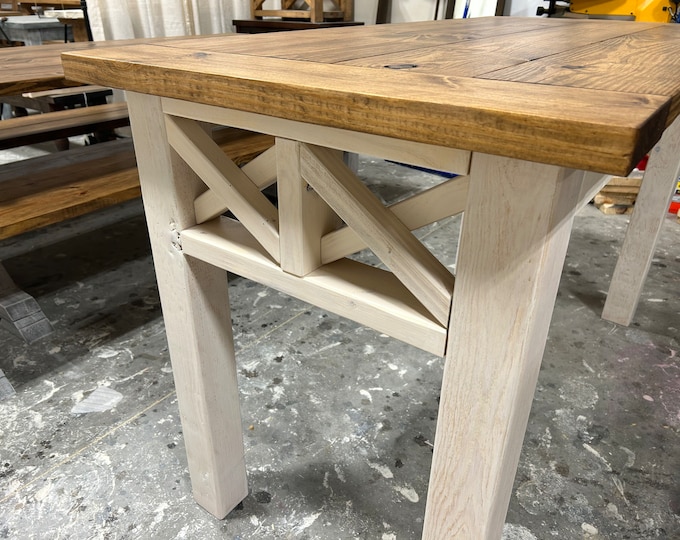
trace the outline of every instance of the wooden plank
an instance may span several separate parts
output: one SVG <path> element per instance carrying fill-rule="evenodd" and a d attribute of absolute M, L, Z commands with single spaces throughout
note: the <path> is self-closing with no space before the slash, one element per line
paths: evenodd
<path fill-rule="evenodd" d="M 135 156 L 131 141 L 122 139 L 7 164 L 0 166 L 0 240 L 34 229 L 138 197 L 140 192 Z M 229 156 L 240 161 L 240 153 L 244 152 L 248 157 L 253 150 L 249 145 L 242 146 L 238 139 L 222 142 L 222 148 Z M 269 144 L 268 139 L 255 134 L 260 149 Z"/>
<path fill-rule="evenodd" d="M 294 10 L 255 10 L 255 18 L 266 17 L 278 17 L 296 19 L 306 19 L 316 23 L 322 22 L 325 20 L 341 20 L 345 17 L 342 11 L 325 11 L 317 9 L 312 12 L 307 10 Z M 322 0 L 313 0 L 318 1 Z"/>
<path fill-rule="evenodd" d="M 122 127 L 129 124 L 127 105 L 123 103 L 110 103 L 112 104 L 99 105 L 13 118 L 0 122 L 0 149 L 15 147 L 88 133 L 98 130 Z"/>
<path fill-rule="evenodd" d="M 183 254 L 178 232 L 194 224 L 193 201 L 202 188 L 202 182 L 169 147 L 159 98 L 128 93 L 132 130 L 138 156 L 140 174 L 144 178 L 143 197 L 173 370 L 193 492 L 197 501 L 217 518 L 225 517 L 248 493 L 237 382 L 237 372 L 233 344 L 226 275 L 222 270 Z"/>
<path fill-rule="evenodd" d="M 522 39 L 518 40 L 514 32 L 458 42 L 439 44 L 425 47 L 389 51 L 385 54 L 356 57 L 341 62 L 341 64 L 374 68 L 378 69 L 390 65 L 415 64 L 409 71 L 436 74 L 447 73 L 467 77 L 484 76 L 492 79 L 496 70 L 536 61 L 540 57 L 546 58 L 556 54 L 570 52 L 579 46 L 590 45 L 593 39 L 590 30 L 589 21 L 572 21 L 573 32 L 569 40 L 553 40 L 554 31 L 552 27 L 531 28 L 522 34 Z M 644 29 L 636 27 L 609 25 L 602 28 L 598 27 L 598 36 L 603 39 L 625 36 L 636 30 L 640 32 Z M 485 62 L 470 62 L 470 58 L 486 58 Z"/>
<path fill-rule="evenodd" d="M 669 80 L 668 70 L 677 65 L 677 58 L 666 58 L 668 44 L 679 38 L 674 25 L 662 24 L 641 27 L 641 31 L 635 32 L 593 43 L 588 46 L 576 48 L 555 57 L 547 57 L 490 73 L 482 77 L 497 80 L 518 81 L 573 88 L 586 88 L 633 93 L 673 96 L 669 124 L 680 112 L 680 80 Z M 619 21 L 625 26 L 632 26 L 640 23 Z M 593 27 L 593 34 L 600 31 L 598 27 Z M 644 69 L 649 66 L 659 66 L 654 69 Z"/>
<path fill-rule="evenodd" d="M 677 150 L 680 146 L 680 120 L 676 120 L 666 131 L 659 142 L 650 153 L 650 156 L 624 242 L 613 274 L 602 315 L 604 319 L 628 326 L 632 320 L 650 267 L 658 238 L 666 216 L 671 198 L 677 186 L 677 180 L 680 175 L 680 161 Z"/>
<path fill-rule="evenodd" d="M 278 137 L 276 142 L 277 160 L 277 190 L 279 207 L 281 267 L 283 271 L 298 276 L 304 276 L 321 266 L 321 236 L 338 227 L 341 221 L 317 192 L 311 189 L 302 177 L 300 159 L 300 147 L 302 143 Z M 341 153 L 337 155 L 338 159 L 342 159 Z"/>
<path fill-rule="evenodd" d="M 608 189 L 614 187 L 627 187 L 639 190 L 642 182 L 642 173 L 638 176 L 624 177 L 610 177 L 610 178 L 605 188 Z"/>
<path fill-rule="evenodd" d="M 324 0 L 304 0 L 309 6 L 309 16 L 311 22 L 322 22 L 327 14 L 324 11 Z M 335 18 L 342 18 L 342 13 L 332 13 L 328 16 Z"/>
<path fill-rule="evenodd" d="M 466 203 L 469 181 L 468 177 L 456 177 L 407 199 L 394 204 L 387 208 L 411 231 L 447 217 L 461 213 L 464 209 Z M 344 227 L 323 236 L 321 240 L 321 261 L 325 264 L 340 259 L 365 248 L 366 244 L 356 232 L 349 227 Z"/>
<path fill-rule="evenodd" d="M 243 166 L 242 170 L 255 185 L 261 190 L 272 185 L 276 182 L 276 147 L 272 147 L 267 150 Z M 196 215 L 196 222 L 200 224 L 216 217 L 224 213 L 228 210 L 228 206 L 219 195 L 212 190 L 208 189 L 195 199 L 194 204 Z M 236 158 L 228 152 L 227 155 L 232 160 Z"/>
<path fill-rule="evenodd" d="M 41 91 L 27 92 L 23 94 L 24 97 L 33 98 L 59 97 L 64 96 L 68 96 L 80 94 L 85 94 L 91 92 L 100 92 L 110 90 L 110 88 L 96 85 L 86 85 L 84 86 L 80 86 L 64 88 L 58 88 Z"/>
<path fill-rule="evenodd" d="M 660 136 L 667 120 L 669 99 L 665 96 L 564 87 L 557 93 L 552 86 L 418 73 L 408 71 L 319 64 L 253 56 L 224 53 L 204 53 L 174 50 L 172 46 L 149 46 L 89 51 L 86 58 L 74 52 L 63 56 L 64 65 L 72 77 L 88 82 L 115 86 L 124 80 L 127 87 L 137 91 L 181 99 L 192 95 L 192 101 L 216 105 L 227 103 L 234 108 L 283 118 L 430 144 L 435 144 L 626 176 Z M 305 107 L 291 107 L 291 95 Z"/>
<path fill-rule="evenodd" d="M 501 536 L 545 344 L 571 228 L 571 224 L 581 190 L 582 173 L 565 171 L 555 167 L 483 155 L 474 155 L 470 176 L 470 191 L 464 217 L 457 264 L 457 280 L 453 301 L 441 395 L 438 423 L 428 494 L 423 539 L 473 538 L 483 540 L 498 540 Z M 494 213 L 487 210 L 497 199 L 504 202 Z"/>
<path fill-rule="evenodd" d="M 354 0 L 335 0 L 343 14 L 343 21 L 354 21 Z"/>
<path fill-rule="evenodd" d="M 0 169 L 0 240 L 40 227 L 134 198 L 140 195 L 138 179 L 135 168 L 135 157 L 130 140 L 119 140 L 76 149 L 4 165 Z"/>
<path fill-rule="evenodd" d="M 403 141 L 397 138 L 384 137 L 301 122 L 269 117 L 265 115 L 170 99 L 163 99 L 164 111 L 174 116 L 182 116 L 251 130 L 331 148 L 380 157 L 412 165 L 459 174 L 466 174 L 469 170 L 470 152 L 448 147 Z"/>
<path fill-rule="evenodd" d="M 161 43 L 179 39 L 175 38 L 152 38 L 125 40 L 76 42 L 70 43 L 44 44 L 39 47 L 14 47 L 0 48 L 0 95 L 20 95 L 26 92 L 49 90 L 66 86 L 81 86 L 79 82 L 67 79 L 64 74 L 60 55 L 64 51 L 88 50 L 113 46 L 118 47 L 142 43 Z M 181 37 L 182 42 L 190 42 L 192 37 Z"/>
<path fill-rule="evenodd" d="M 263 5 L 265 0 L 250 0 L 250 10 L 251 18 L 255 18 L 255 11 L 260 9 L 262 5 Z"/>
<path fill-rule="evenodd" d="M 168 140 L 173 148 L 190 166 L 210 189 L 219 195 L 221 199 L 228 203 L 231 210 L 258 239 L 274 259 L 278 261 L 280 257 L 277 209 L 271 204 L 252 181 L 231 161 L 197 122 L 183 118 L 166 116 Z"/>
<path fill-rule="evenodd" d="M 302 176 L 326 202 L 366 243 L 380 259 L 395 275 L 424 305 L 440 323 L 444 323 L 449 315 L 451 296 L 455 278 L 411 233 L 329 149 L 303 144 L 300 150 Z"/>
<path fill-rule="evenodd" d="M 500 24 L 492 18 L 474 20 L 474 26 L 465 26 L 457 25 L 441 32 L 441 22 L 426 21 L 380 28 L 372 26 L 367 29 L 324 29 L 324 39 L 320 40 L 308 33 L 296 35 L 295 46 L 291 46 L 291 38 L 283 35 L 270 35 L 257 38 L 256 42 L 251 39 L 230 39 L 228 52 L 252 54 L 255 47 L 257 56 L 264 56 L 329 63 L 334 63 L 364 58 L 368 59 L 377 55 L 402 52 L 406 55 L 424 49 L 457 43 L 461 44 L 516 34 L 525 35 L 543 27 L 559 25 L 560 21 L 545 23 L 538 20 L 514 19 Z M 224 44 L 216 40 L 191 41 L 173 44 L 191 50 L 205 52 L 225 52 Z M 537 49 L 534 58 L 541 56 L 541 51 Z"/>
<path fill-rule="evenodd" d="M 276 289 L 375 329 L 440 357 L 444 353 L 445 331 L 410 293 L 391 273 L 350 260 L 344 260 L 323 266 L 304 277 L 298 277 L 283 271 L 279 265 L 275 264 L 243 226 L 233 220 L 222 218 L 182 231 L 181 236 L 182 245 L 185 253 L 219 267 Z"/>
<path fill-rule="evenodd" d="M 275 138 L 268 135 L 248 131 L 235 128 L 228 128 L 213 125 L 210 132 L 213 140 L 217 143 L 231 160 L 238 166 L 242 168 L 244 167 L 261 154 L 274 146 Z"/>

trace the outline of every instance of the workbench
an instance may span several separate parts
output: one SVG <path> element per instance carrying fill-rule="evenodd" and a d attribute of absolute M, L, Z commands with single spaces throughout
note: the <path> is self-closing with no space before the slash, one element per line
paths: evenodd
<path fill-rule="evenodd" d="M 135 146 L 195 499 L 220 519 L 248 494 L 226 271 L 256 280 L 446 358 L 423 534 L 429 540 L 500 538 L 575 213 L 603 186 L 606 174 L 627 175 L 648 151 L 651 155 L 644 183 L 654 192 L 670 191 L 677 177 L 680 142 L 680 73 L 675 44 L 680 43 L 680 30 L 675 25 L 587 20 L 497 17 L 198 39 L 69 53 L 62 57 L 68 79 L 126 89 Z M 358 152 L 461 175 L 387 209 L 342 162 L 342 151 Z M 202 129 L 205 121 L 276 135 L 276 149 L 262 155 L 247 175 L 219 153 Z M 464 212 L 455 276 L 409 231 L 458 212 Z M 388 270 L 364 265 L 347 257 L 368 245 Z M 259 192 L 277 176 L 278 208 Z M 221 216 L 228 208 L 237 219 Z"/>

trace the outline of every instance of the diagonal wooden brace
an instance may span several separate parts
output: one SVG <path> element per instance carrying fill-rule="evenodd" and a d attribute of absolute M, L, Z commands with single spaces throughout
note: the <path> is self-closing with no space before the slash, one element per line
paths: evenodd
<path fill-rule="evenodd" d="M 441 324 L 446 324 L 449 315 L 451 298 L 455 278 L 391 211 L 387 209 L 337 156 L 333 151 L 326 148 L 303 144 L 300 150 L 302 176 L 328 204 L 362 239 L 394 274 Z"/>
<path fill-rule="evenodd" d="M 270 203 L 260 190 L 241 169 L 232 162 L 196 121 L 185 118 L 166 116 L 166 125 L 169 143 L 180 156 L 194 171 L 229 207 L 234 214 L 277 262 L 280 258 L 279 249 L 278 214 L 276 207 Z"/>

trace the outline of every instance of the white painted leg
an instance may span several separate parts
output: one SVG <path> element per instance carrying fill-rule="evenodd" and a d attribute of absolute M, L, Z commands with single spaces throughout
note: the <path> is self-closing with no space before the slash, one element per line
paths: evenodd
<path fill-rule="evenodd" d="M 447 349 L 423 537 L 428 540 L 481 540 L 500 539 L 546 340 L 570 233 L 574 213 L 579 203 L 583 173 L 511 159 L 475 154 L 472 161 L 468 202 L 463 220 Z"/>
<path fill-rule="evenodd" d="M 203 188 L 197 177 L 168 146 L 165 126 L 159 98 L 129 92 L 128 102 L 144 202 L 174 375 L 193 491 L 197 502 L 221 519 L 247 495 L 243 442 L 226 275 L 224 271 L 183 254 L 179 232 L 195 223 L 193 201 Z"/>
<path fill-rule="evenodd" d="M 680 172 L 680 120 L 676 120 L 664 133 L 660 141 L 651 151 L 648 164 L 624 241 L 610 285 L 602 315 L 604 319 L 627 326 L 632 320 L 654 255 L 655 247 L 673 195 Z"/>

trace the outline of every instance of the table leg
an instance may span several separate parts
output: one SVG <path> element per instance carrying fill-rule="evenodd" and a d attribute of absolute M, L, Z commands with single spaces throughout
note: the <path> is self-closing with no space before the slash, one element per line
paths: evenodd
<path fill-rule="evenodd" d="M 659 235 L 668 210 L 671 198 L 676 188 L 677 179 L 680 175 L 680 158 L 677 153 L 680 146 L 680 120 L 676 120 L 664 133 L 661 139 L 650 153 L 649 161 L 621 251 L 612 278 L 602 315 L 604 319 L 627 326 L 632 321 L 651 263 Z"/>
<path fill-rule="evenodd" d="M 179 238 L 179 231 L 195 223 L 193 200 L 206 187 L 167 144 L 166 128 L 159 98 L 128 92 L 128 103 L 145 208 L 174 375 L 193 491 L 196 501 L 217 517 L 222 518 L 248 494 L 236 371 L 228 296 L 226 272 L 211 265 L 184 255 Z"/>
<path fill-rule="evenodd" d="M 575 211 L 579 204 L 583 173 L 550 166 L 491 156 L 476 154 L 472 158 L 468 202 L 463 219 L 445 365 L 423 536 L 427 540 L 499 539 L 506 514 L 548 331 Z"/>
<path fill-rule="evenodd" d="M 16 333 L 29 344 L 49 334 L 53 331 L 51 324 L 42 311 L 36 300 L 17 286 L 7 272 L 0 261 L 0 326 Z"/>
<path fill-rule="evenodd" d="M 43 45 L 43 39 L 42 32 L 38 29 L 30 29 L 24 31 L 23 37 L 22 42 L 23 40 L 25 46 Z"/>

